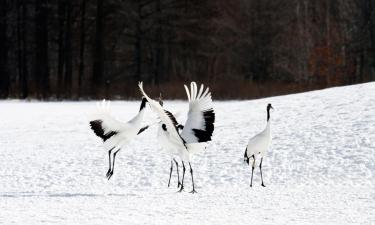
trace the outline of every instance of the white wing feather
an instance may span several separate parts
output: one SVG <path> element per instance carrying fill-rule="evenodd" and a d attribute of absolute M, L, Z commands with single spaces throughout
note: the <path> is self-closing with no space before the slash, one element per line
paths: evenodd
<path fill-rule="evenodd" d="M 116 132 L 121 132 L 126 131 L 129 127 L 130 126 L 126 123 L 118 120 L 116 118 L 111 115 L 110 102 L 110 101 L 103 100 L 101 103 L 97 103 L 97 108 L 96 112 L 95 112 L 89 116 L 90 121 L 93 121 L 100 120 L 101 122 L 102 129 L 104 130 L 104 134 L 107 134 L 113 131 Z"/>
<path fill-rule="evenodd" d="M 208 87 L 205 90 L 203 83 L 200 87 L 199 92 L 197 86 L 195 82 L 191 82 L 190 87 L 190 92 L 188 86 L 184 85 L 185 89 L 189 102 L 189 109 L 188 113 L 187 120 L 183 129 L 181 135 L 187 143 L 191 143 L 200 142 L 199 138 L 194 130 L 200 130 L 205 131 L 207 127 L 206 126 L 206 121 L 204 113 L 212 110 L 213 121 L 214 120 L 214 116 L 212 102 L 211 94 Z M 212 132 L 209 136 L 211 137 Z"/>

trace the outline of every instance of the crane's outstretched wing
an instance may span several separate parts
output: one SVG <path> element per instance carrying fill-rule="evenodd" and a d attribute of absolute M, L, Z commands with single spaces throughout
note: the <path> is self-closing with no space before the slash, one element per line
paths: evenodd
<path fill-rule="evenodd" d="M 179 144 L 185 146 L 185 142 L 178 132 L 178 124 L 176 119 L 171 112 L 168 111 L 163 109 L 161 105 L 156 101 L 152 99 L 147 95 L 143 89 L 143 83 L 139 81 L 139 86 L 140 90 L 145 98 L 146 98 L 152 110 L 155 112 L 162 122 L 162 123 L 166 125 L 166 129 L 168 132 L 170 136 L 176 144 Z"/>
<path fill-rule="evenodd" d="M 181 137 L 188 143 L 205 142 L 210 141 L 214 130 L 215 114 L 214 110 L 213 110 L 211 94 L 208 87 L 205 90 L 203 83 L 200 87 L 199 92 L 195 82 L 191 82 L 190 86 L 190 90 L 186 85 L 184 85 L 189 102 L 189 109 L 187 119 L 184 128 L 181 133 Z"/>
<path fill-rule="evenodd" d="M 102 104 L 97 103 L 97 111 L 91 115 L 90 116 L 90 124 L 91 128 L 98 137 L 102 138 L 103 142 L 107 141 L 110 138 L 120 132 L 126 131 L 128 129 L 128 125 L 127 124 L 116 119 L 110 114 L 110 102 L 104 100 L 100 103 Z"/>

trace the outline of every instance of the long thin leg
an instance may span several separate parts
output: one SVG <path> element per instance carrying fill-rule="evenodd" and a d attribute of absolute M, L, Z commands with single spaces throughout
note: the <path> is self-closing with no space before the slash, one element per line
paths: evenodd
<path fill-rule="evenodd" d="M 106 174 L 107 179 L 108 178 L 110 174 L 111 170 L 111 164 L 112 166 L 111 159 L 111 153 L 113 149 L 113 148 L 108 151 L 109 163 L 109 168 Z"/>
<path fill-rule="evenodd" d="M 112 164 L 112 166 L 111 171 L 109 175 L 108 180 L 111 178 L 114 172 L 115 159 L 116 155 L 119 151 L 118 149 L 113 155 Z"/>
<path fill-rule="evenodd" d="M 173 168 L 173 161 L 171 160 L 170 174 L 168 184 L 168 188 L 170 186 L 170 182 Z"/>
<path fill-rule="evenodd" d="M 112 163 L 113 163 L 112 168 L 112 172 L 113 174 L 115 163 L 115 159 L 116 155 L 119 151 L 120 150 L 117 151 L 114 153 Z"/>
<path fill-rule="evenodd" d="M 174 159 L 173 159 L 176 165 L 177 171 L 178 180 L 178 184 L 177 188 L 178 188 L 182 185 L 181 184 L 179 176 L 179 167 L 178 162 Z"/>
<path fill-rule="evenodd" d="M 253 175 L 255 164 L 255 159 L 254 155 L 252 155 L 253 159 L 252 169 L 251 180 L 250 187 L 252 187 Z"/>
<path fill-rule="evenodd" d="M 184 163 L 184 161 L 182 161 L 183 169 L 183 175 L 182 180 L 181 187 L 179 191 L 180 193 L 184 188 L 184 184 L 183 186 L 184 182 L 184 178 L 186 169 Z"/>
<path fill-rule="evenodd" d="M 191 192 L 189 193 L 197 193 L 195 190 L 194 184 L 193 173 L 193 172 L 190 162 L 189 163 L 191 176 L 192 182 L 192 186 L 193 188 Z"/>
<path fill-rule="evenodd" d="M 262 171 L 262 162 L 263 158 L 262 156 L 261 160 L 259 168 L 260 168 L 261 179 L 262 183 L 263 184 L 261 184 L 264 188 L 265 186 L 263 182 Z"/>

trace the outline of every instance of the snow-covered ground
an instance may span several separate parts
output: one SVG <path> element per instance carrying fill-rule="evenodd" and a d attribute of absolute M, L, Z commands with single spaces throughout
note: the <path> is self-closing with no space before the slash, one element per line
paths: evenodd
<path fill-rule="evenodd" d="M 85 114 L 95 108 L 95 102 L 55 102 L 51 103 L 14 101 L 0 101 L 0 224 L 198 224 L 375 224 L 375 82 L 359 85 L 328 89 L 320 91 L 248 101 L 218 101 L 214 103 L 217 116 L 214 138 L 208 149 L 194 158 L 193 165 L 198 194 L 190 194 L 190 174 L 186 175 L 186 193 L 176 193 L 176 177 L 172 178 L 173 188 L 167 188 L 170 162 L 168 157 L 160 150 L 156 138 L 156 127 L 147 130 L 118 154 L 115 171 L 110 181 L 106 180 L 108 154 L 101 147 L 101 141 L 89 129 Z M 259 169 L 255 171 L 253 188 L 249 187 L 251 168 L 242 162 L 247 139 L 262 130 L 265 126 L 267 102 L 272 104 L 276 110 L 271 114 L 273 139 L 271 148 L 263 162 L 263 169 L 266 188 L 261 187 Z M 113 114 L 120 119 L 127 120 L 137 113 L 140 102 L 112 101 Z M 167 101 L 164 106 L 174 112 L 179 111 L 183 112 L 180 120 L 184 120 L 187 104 L 182 101 Z M 144 123 L 155 121 L 155 117 L 149 109 Z"/>

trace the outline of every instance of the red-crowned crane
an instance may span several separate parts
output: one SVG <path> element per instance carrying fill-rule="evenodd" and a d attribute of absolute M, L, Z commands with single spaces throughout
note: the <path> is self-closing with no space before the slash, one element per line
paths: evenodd
<path fill-rule="evenodd" d="M 110 113 L 110 103 L 103 100 L 101 104 L 98 104 L 98 108 L 97 112 L 91 115 L 90 125 L 95 134 L 103 140 L 103 146 L 106 151 L 108 151 L 109 161 L 109 168 L 106 176 L 109 180 L 113 174 L 114 171 L 115 159 L 117 153 L 126 146 L 126 144 L 136 137 L 137 135 L 141 133 L 149 127 L 147 126 L 142 128 L 141 125 L 142 122 L 146 104 L 147 100 L 143 97 L 139 111 L 136 116 L 127 122 L 122 122 L 114 118 Z"/>
<path fill-rule="evenodd" d="M 173 114 L 163 109 L 163 107 L 156 101 L 150 98 L 144 91 L 142 82 L 139 82 L 139 88 L 143 95 L 147 100 L 151 108 L 158 116 L 162 122 L 163 131 L 171 147 L 177 150 L 178 155 L 182 161 L 183 171 L 181 186 L 179 191 L 181 192 L 184 188 L 185 162 L 189 164 L 192 182 L 192 189 L 191 193 L 196 193 L 194 185 L 193 170 L 191 164 L 191 156 L 195 153 L 202 151 L 207 147 L 207 142 L 210 141 L 214 130 L 215 114 L 212 104 L 211 94 L 208 87 L 205 90 L 203 84 L 201 85 L 199 91 L 195 82 L 191 82 L 190 89 L 185 85 L 185 89 L 189 102 L 189 109 L 186 122 L 180 134 L 178 127 L 179 126 Z"/>
<path fill-rule="evenodd" d="M 250 186 L 251 188 L 252 186 L 253 174 L 255 166 L 255 161 L 258 156 L 260 157 L 260 166 L 259 164 L 260 172 L 261 176 L 262 186 L 265 187 L 263 180 L 262 171 L 262 165 L 263 157 L 265 156 L 271 142 L 270 117 L 270 109 L 273 109 L 272 105 L 268 103 L 267 108 L 267 124 L 264 130 L 250 139 L 246 148 L 244 155 L 244 160 L 249 166 L 249 162 L 250 158 L 253 158 L 251 179 Z"/>

